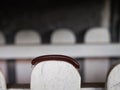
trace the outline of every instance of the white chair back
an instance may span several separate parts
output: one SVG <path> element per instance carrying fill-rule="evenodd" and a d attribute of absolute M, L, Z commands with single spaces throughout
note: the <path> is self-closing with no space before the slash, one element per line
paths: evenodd
<path fill-rule="evenodd" d="M 3 74 L 0 70 L 0 90 L 7 90 L 6 86 L 6 82 Z"/>
<path fill-rule="evenodd" d="M 53 33 L 51 37 L 51 43 L 54 44 L 74 44 L 76 42 L 76 38 L 74 34 L 71 30 L 67 29 L 58 29 L 54 32 Z"/>
<path fill-rule="evenodd" d="M 33 70 L 31 76 L 31 90 L 80 90 L 81 84 L 81 78 L 77 69 L 79 64 L 74 61 L 74 59 L 70 58 L 70 57 L 58 55 L 57 56 L 51 55 L 47 55 L 49 56 L 42 56 L 37 58 L 33 60 L 33 63 L 36 65 Z M 36 63 L 37 61 L 37 65 Z"/>
<path fill-rule="evenodd" d="M 116 65 L 109 73 L 109 75 L 108 75 L 106 84 L 107 90 L 120 90 L 120 64 Z"/>
<path fill-rule="evenodd" d="M 86 60 L 85 58 L 84 67 L 84 78 L 85 82 L 105 82 L 106 76 L 109 69 L 109 59 L 105 58 L 87 58 Z M 88 44 L 97 44 L 106 43 L 106 44 L 110 42 L 110 38 L 109 31 L 105 28 L 94 28 L 92 29 L 91 29 L 86 33 L 85 38 L 85 43 Z"/>
<path fill-rule="evenodd" d="M 32 68 L 31 64 L 31 60 L 16 60 L 16 73 L 17 83 L 30 83 L 30 79 Z M 38 33 L 33 31 L 34 30 L 25 30 L 27 31 L 23 30 L 19 32 L 18 32 L 15 38 L 15 44 L 18 45 L 39 45 L 41 42 L 41 38 Z"/>
<path fill-rule="evenodd" d="M 19 45 L 23 44 L 24 46 L 25 44 L 29 45 L 36 44 L 34 45 L 39 44 L 41 43 L 41 38 L 38 33 L 32 30 L 25 30 L 27 31 L 23 30 L 19 32 L 18 32 L 15 38 L 15 44 Z"/>

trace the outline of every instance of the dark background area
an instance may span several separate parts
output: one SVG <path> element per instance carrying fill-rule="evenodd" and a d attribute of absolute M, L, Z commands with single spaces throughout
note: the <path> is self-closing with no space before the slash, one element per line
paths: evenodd
<path fill-rule="evenodd" d="M 59 1 L 45 0 L 40 0 L 39 2 L 37 1 L 35 2 L 31 1 L 27 2 L 19 1 L 9 1 L 1 3 L 0 16 L 0 30 L 4 32 L 6 34 L 13 34 L 20 30 L 25 30 L 30 29 L 35 30 L 41 34 L 43 36 L 49 36 L 48 34 L 53 31 L 59 28 L 68 28 L 78 34 L 78 33 L 82 34 L 80 36 L 88 29 L 94 27 L 99 27 L 101 24 L 101 12 L 103 11 L 105 2 L 104 0 L 83 0 L 79 1 L 79 2 L 74 0 L 70 1 L 63 1 L 57 0 Z M 78 40 L 78 41 L 82 41 L 82 40 Z M 44 42 L 46 41 L 44 40 L 43 40 Z M 81 37 L 80 38 L 78 37 L 80 39 Z"/>

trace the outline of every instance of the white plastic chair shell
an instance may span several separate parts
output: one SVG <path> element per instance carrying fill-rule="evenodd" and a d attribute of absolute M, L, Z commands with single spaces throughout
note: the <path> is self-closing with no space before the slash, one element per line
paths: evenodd
<path fill-rule="evenodd" d="M 105 58 L 98 58 L 100 59 L 96 58 L 87 58 L 84 62 L 84 78 L 85 82 L 105 82 L 106 76 L 109 69 L 109 59 Z M 85 36 L 85 43 L 88 44 L 106 44 L 110 42 L 110 36 L 109 31 L 105 28 L 92 28 L 89 30 L 88 31 Z"/>
<path fill-rule="evenodd" d="M 54 44 L 74 44 L 76 42 L 76 38 L 74 34 L 71 30 L 67 29 L 63 28 L 65 29 L 57 29 L 56 32 L 55 30 L 51 36 L 51 43 Z"/>
<path fill-rule="evenodd" d="M 39 45 L 41 42 L 41 38 L 38 33 L 32 30 L 23 30 L 19 31 L 16 35 L 15 40 L 15 44 L 18 45 Z M 31 62 L 31 60 L 16 60 L 16 71 L 17 83 L 30 83 L 30 77 L 32 69 Z"/>
<path fill-rule="evenodd" d="M 31 77 L 31 90 L 80 90 L 81 82 L 81 78 L 78 71 L 70 64 L 66 62 L 60 61 L 44 61 L 46 62 L 42 62 L 35 66 L 32 72 Z"/>

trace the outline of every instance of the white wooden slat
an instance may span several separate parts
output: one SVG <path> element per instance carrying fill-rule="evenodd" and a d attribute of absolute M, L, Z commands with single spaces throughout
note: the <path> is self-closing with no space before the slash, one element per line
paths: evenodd
<path fill-rule="evenodd" d="M 81 88 L 81 90 L 104 90 L 104 88 L 96 88 L 92 87 L 94 88 Z M 18 88 L 10 88 L 8 89 L 6 90 L 30 90 L 30 89 Z"/>
<path fill-rule="evenodd" d="M 39 45 L 41 42 L 41 38 L 38 33 L 32 30 L 22 30 L 18 32 L 15 38 L 15 44 L 18 45 L 30 45 L 28 44 L 33 45 Z M 31 64 L 31 59 L 29 60 L 22 60 L 18 59 L 20 60 L 16 60 L 16 71 L 17 83 L 30 83 L 30 77 L 32 69 Z"/>
<path fill-rule="evenodd" d="M 109 59 L 105 58 L 102 58 L 102 57 L 98 59 L 96 58 L 94 58 L 90 59 L 92 58 L 87 58 L 84 62 L 84 76 L 85 76 L 84 78 L 85 82 L 105 82 L 107 73 L 109 69 Z M 85 36 L 85 43 L 89 43 L 90 45 L 90 43 L 94 44 L 99 43 L 97 44 L 108 43 L 110 42 L 110 36 L 108 30 L 105 28 L 94 28 L 89 30 L 88 31 Z"/>
<path fill-rule="evenodd" d="M 38 56 L 46 55 L 51 54 L 58 54 L 70 56 L 75 57 L 90 57 L 88 58 L 93 57 L 120 57 L 120 45 L 119 43 L 117 44 L 82 44 L 66 45 L 12 45 L 0 46 L 0 58 L 3 59 L 18 59 L 16 58 L 25 59 L 34 58 Z"/>

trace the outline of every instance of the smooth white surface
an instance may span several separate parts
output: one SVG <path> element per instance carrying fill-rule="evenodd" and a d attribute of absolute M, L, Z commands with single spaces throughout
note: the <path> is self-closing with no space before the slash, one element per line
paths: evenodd
<path fill-rule="evenodd" d="M 103 58 L 99 59 L 96 58 L 92 59 L 87 58 L 84 62 L 84 73 L 85 77 L 84 78 L 85 82 L 105 82 L 108 70 L 109 70 L 109 60 L 104 58 L 103 60 Z M 108 30 L 105 28 L 95 28 L 88 30 L 88 31 L 85 36 L 85 43 L 94 44 L 99 43 L 97 44 L 108 43 L 110 42 L 110 36 Z M 104 50 L 103 51 L 104 53 Z"/>
<path fill-rule="evenodd" d="M 75 67 L 72 67 L 74 66 L 66 62 L 62 61 L 56 61 L 52 60 L 54 61 L 45 61 L 40 63 L 35 66 L 32 72 L 31 77 L 31 90 L 80 90 L 81 86 L 81 78 L 78 71 L 77 71 Z"/>
<path fill-rule="evenodd" d="M 104 90 L 104 88 L 96 88 L 92 87 L 94 88 L 82 88 L 79 90 Z M 20 89 L 16 88 L 11 88 L 7 90 L 30 90 L 30 89 L 18 88 Z"/>
<path fill-rule="evenodd" d="M 16 60 L 16 71 L 17 83 L 23 83 L 21 84 L 26 83 L 30 83 L 30 77 L 32 69 L 31 64 L 31 59 L 27 60 Z M 38 33 L 32 30 L 25 30 L 27 31 L 21 30 L 23 31 L 18 32 L 15 38 L 15 44 L 18 45 L 30 45 L 28 44 L 33 45 L 31 44 L 35 45 L 39 45 L 41 42 L 41 38 Z M 27 53 L 24 53 L 25 56 Z"/>
<path fill-rule="evenodd" d="M 71 30 L 67 29 L 63 28 L 65 29 L 57 29 L 56 32 L 55 30 L 51 36 L 51 43 L 54 44 L 71 44 L 76 42 L 76 38 L 74 34 Z"/>
<path fill-rule="evenodd" d="M 7 90 L 6 87 L 6 83 L 5 78 L 2 72 L 0 70 L 0 90 Z"/>
<path fill-rule="evenodd" d="M 119 64 L 115 66 L 110 72 L 107 79 L 107 90 L 120 90 L 120 64 Z"/>
<path fill-rule="evenodd" d="M 106 43 L 110 43 L 110 35 L 109 31 L 105 28 L 93 28 L 89 30 L 88 30 L 85 36 L 85 43 L 90 43 L 97 44 L 95 43 L 99 44 Z"/>
<path fill-rule="evenodd" d="M 16 60 L 16 68 L 15 66 L 16 72 L 16 79 L 17 83 L 21 84 L 30 83 L 30 78 L 32 69 L 31 60 L 30 59 L 28 60 Z"/>
<path fill-rule="evenodd" d="M 86 57 L 84 58 L 91 57 L 120 57 L 120 45 L 119 43 L 117 44 L 82 44 L 66 45 L 26 45 L 28 46 L 24 45 L 14 45 L 0 46 L 0 58 L 3 59 L 17 59 L 15 58 L 26 59 L 33 58 L 44 55 L 53 54 L 58 54 L 65 55 L 73 57 Z"/>

